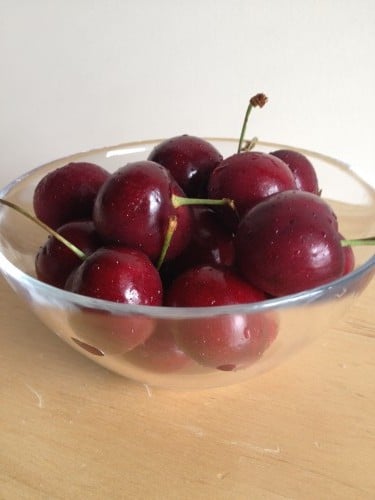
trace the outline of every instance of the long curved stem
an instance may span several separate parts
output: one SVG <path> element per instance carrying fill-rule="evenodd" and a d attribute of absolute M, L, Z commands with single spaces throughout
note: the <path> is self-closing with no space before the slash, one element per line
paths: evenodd
<path fill-rule="evenodd" d="M 266 103 L 268 99 L 263 93 L 258 93 L 250 99 L 245 115 L 241 131 L 240 136 L 237 152 L 238 153 L 240 153 L 242 149 L 242 146 L 247 126 L 249 116 L 253 107 L 263 107 Z"/>
<path fill-rule="evenodd" d="M 15 210 L 19 213 L 31 220 L 37 224 L 51 235 L 54 237 L 67 247 L 73 252 L 82 260 L 86 260 L 86 254 L 77 247 L 62 236 L 56 231 L 51 228 L 40 220 L 27 211 L 21 207 L 7 200 L 0 198 L 0 203 L 11 208 Z"/>

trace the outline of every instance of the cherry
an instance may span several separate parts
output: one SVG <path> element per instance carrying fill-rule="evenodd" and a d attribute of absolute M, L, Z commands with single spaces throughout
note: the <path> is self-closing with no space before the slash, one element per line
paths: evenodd
<path fill-rule="evenodd" d="M 233 266 L 235 253 L 233 240 L 235 236 L 221 222 L 220 217 L 217 212 L 210 207 L 204 206 L 193 206 L 191 210 L 193 218 L 192 236 L 188 245 L 182 253 L 174 259 L 167 262 L 160 269 L 164 282 L 168 282 L 183 271 L 189 268 L 201 264 L 230 267 Z"/>
<path fill-rule="evenodd" d="M 355 256 L 352 247 L 348 245 L 343 247 L 344 264 L 343 275 L 349 274 L 354 268 L 355 266 Z M 345 239 L 341 233 L 340 234 L 341 241 L 344 241 Z"/>
<path fill-rule="evenodd" d="M 187 195 L 193 197 L 199 197 L 206 196 L 206 188 L 209 176 L 211 172 L 222 160 L 222 156 L 216 148 L 206 140 L 198 137 L 185 134 L 180 136 L 173 137 L 162 142 L 153 149 L 147 159 L 156 162 L 167 168 Z"/>
<path fill-rule="evenodd" d="M 352 247 L 348 246 L 344 247 L 343 251 L 344 255 L 344 267 L 343 274 L 348 274 L 354 269 L 355 265 L 355 258 L 354 253 Z"/>
<path fill-rule="evenodd" d="M 162 305 L 162 286 L 160 277 L 158 272 L 147 256 L 139 250 L 117 246 L 111 247 L 101 247 L 87 257 L 83 262 L 74 272 L 68 282 L 69 290 L 79 294 L 120 303 L 143 305 Z"/>
<path fill-rule="evenodd" d="M 237 153 L 225 159 L 212 171 L 208 183 L 208 196 L 214 198 L 228 198 L 232 200 L 236 209 L 237 217 L 225 207 L 221 211 L 224 222 L 231 228 L 236 228 L 238 221 L 246 212 L 260 201 L 277 192 L 296 188 L 295 180 L 291 171 L 285 163 L 277 157 L 264 153 L 252 151 L 248 151 L 248 146 L 243 147 L 245 133 L 248 120 L 251 110 L 255 107 L 263 107 L 269 99 L 262 93 L 258 93 L 250 99 L 242 126 Z M 254 145 L 252 140 L 248 145 Z"/>
<path fill-rule="evenodd" d="M 204 366 L 218 369 L 224 371 L 231 371 L 244 368 L 259 360 L 274 341 L 277 335 L 278 326 L 275 318 L 267 313 L 250 315 L 236 314 L 217 316 L 210 318 L 198 318 L 181 323 L 176 330 L 175 336 L 177 345 L 195 361 Z"/>
<path fill-rule="evenodd" d="M 243 367 L 258 358 L 273 340 L 276 335 L 276 324 L 264 315 L 224 314 L 218 317 L 201 318 L 175 323 L 175 336 L 177 345 L 186 353 L 202 365 L 227 370 Z M 248 303 L 265 300 L 265 294 L 247 283 L 229 269 L 206 266 L 198 266 L 186 271 L 177 277 L 167 292 L 165 302 L 167 306 L 184 307 L 198 307 Z"/>
<path fill-rule="evenodd" d="M 219 215 L 212 208 L 203 206 L 192 207 L 193 218 L 194 222 L 192 239 L 189 245 L 183 254 L 188 267 L 197 264 L 205 264 L 230 267 L 234 262 L 234 254 L 233 233 L 222 225 Z"/>
<path fill-rule="evenodd" d="M 82 263 L 82 259 L 63 243 L 50 234 L 47 240 L 39 250 L 36 257 L 35 262 L 36 275 L 40 280 L 59 288 L 64 288 L 67 279 L 71 272 Z M 57 229 L 58 233 L 76 246 L 87 255 L 91 253 L 101 246 L 101 241 L 96 231 L 92 221 L 85 220 L 68 222 Z"/>
<path fill-rule="evenodd" d="M 86 258 L 67 280 L 66 288 L 70 291 L 83 295 L 128 304 L 158 306 L 162 304 L 162 287 L 159 274 L 147 256 L 140 251 L 123 247 L 101 247 Z M 154 326 L 154 322 L 151 318 L 135 315 L 122 316 L 112 314 L 106 311 L 89 308 L 83 308 L 79 310 L 71 312 L 69 317 L 72 328 L 76 333 L 73 339 L 76 343 L 82 342 L 86 345 L 81 347 L 92 352 L 96 349 L 104 354 L 118 354 L 126 352 L 147 339 L 152 333 Z"/>
<path fill-rule="evenodd" d="M 250 151 L 250 152 L 237 153 L 222 161 L 211 174 L 208 185 L 208 193 L 211 198 L 231 198 L 241 219 L 245 212 L 264 199 L 275 193 L 296 188 L 295 180 L 292 173 L 288 167 L 283 161 L 276 157 L 266 153 Z"/>
<path fill-rule="evenodd" d="M 264 293 L 242 279 L 232 270 L 225 268 L 219 268 L 207 265 L 201 265 L 189 269 L 178 276 L 173 282 L 166 292 L 165 304 L 168 306 L 187 307 L 202 307 L 232 304 L 238 304 L 259 301 L 266 299 Z"/>
<path fill-rule="evenodd" d="M 131 162 L 119 169 L 106 181 L 99 191 L 94 205 L 93 218 L 97 230 L 103 239 L 110 243 L 117 244 L 139 249 L 146 253 L 152 261 L 156 261 L 161 253 L 170 221 L 172 217 L 176 218 L 176 228 L 165 258 L 172 258 L 179 254 L 189 242 L 192 220 L 189 206 L 174 206 L 173 201 L 173 195 L 184 197 L 184 193 L 166 168 L 152 161 Z"/>
<path fill-rule="evenodd" d="M 156 328 L 150 337 L 127 354 L 126 358 L 134 364 L 145 369 L 160 373 L 170 373 L 182 369 L 191 363 L 191 358 L 186 355 L 177 345 L 170 327 L 170 322 L 159 320 Z"/>
<path fill-rule="evenodd" d="M 33 201 L 34 211 L 38 219 L 45 223 L 51 228 L 55 229 L 67 222 L 74 220 L 90 218 L 95 198 L 99 189 L 104 182 L 110 175 L 105 169 L 93 163 L 81 162 L 73 162 L 51 171 L 40 180 L 35 189 L 33 197 Z"/>
<path fill-rule="evenodd" d="M 243 277 L 255 286 L 273 296 L 281 296 L 298 292 L 322 285 L 341 276 L 344 270 L 344 259 L 340 235 L 337 229 L 337 219 L 331 207 L 317 195 L 296 190 L 278 193 L 266 199 L 247 212 L 240 223 L 235 238 L 236 258 L 239 269 Z"/>
<path fill-rule="evenodd" d="M 92 354 L 100 356 L 109 355 L 113 354 L 118 355 L 126 353 L 147 340 L 154 330 L 154 321 L 151 317 L 147 317 L 139 315 L 130 315 L 124 316 L 112 314 L 108 311 L 85 307 L 82 307 L 68 313 L 68 320 L 75 337 L 71 338 L 78 346 Z"/>
<path fill-rule="evenodd" d="M 286 149 L 281 149 L 269 153 L 279 158 L 287 164 L 294 176 L 297 189 L 317 194 L 320 192 L 318 182 L 318 178 L 314 167 L 308 158 L 298 151 Z"/>

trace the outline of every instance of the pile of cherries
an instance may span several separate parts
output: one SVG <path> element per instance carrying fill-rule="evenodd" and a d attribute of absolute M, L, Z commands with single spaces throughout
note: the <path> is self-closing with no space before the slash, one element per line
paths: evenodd
<path fill-rule="evenodd" d="M 34 210 L 38 219 L 56 231 L 55 236 L 50 235 L 37 254 L 35 264 L 37 277 L 44 282 L 79 294 L 120 303 L 154 306 L 187 307 L 216 306 L 257 302 L 298 292 L 329 282 L 351 271 L 355 265 L 351 246 L 343 246 L 336 216 L 332 209 L 321 197 L 316 173 L 312 164 L 305 156 L 295 150 L 281 150 L 265 153 L 245 147 L 242 132 L 237 152 L 225 159 L 212 144 L 201 138 L 185 134 L 159 143 L 144 161 L 128 163 L 111 174 L 100 166 L 90 163 L 70 163 L 47 174 L 38 184 L 34 193 Z M 277 336 L 277 322 L 274 316 L 260 314 L 223 316 L 178 323 L 175 327 L 159 321 L 156 328 L 150 323 L 105 317 L 103 323 L 110 322 L 107 333 L 115 343 L 114 351 L 123 353 L 133 362 L 158 371 L 173 371 L 187 365 L 194 360 L 203 366 L 224 370 L 238 369 L 248 365 L 260 357 Z M 94 354 L 107 354 L 106 327 L 95 338 L 81 337 L 75 341 Z M 266 98 L 262 93 L 250 100 L 249 108 L 264 105 Z M 95 324 L 103 320 L 103 315 L 95 314 Z"/>

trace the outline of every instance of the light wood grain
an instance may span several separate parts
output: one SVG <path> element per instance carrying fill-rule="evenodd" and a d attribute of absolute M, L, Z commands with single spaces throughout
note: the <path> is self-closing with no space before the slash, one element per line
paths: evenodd
<path fill-rule="evenodd" d="M 242 384 L 223 389 L 187 393 L 157 390 L 132 383 L 101 368 L 77 353 L 44 327 L 25 307 L 2 279 L 0 285 L 1 314 L 0 355 L 0 498 L 5 500 L 40 499 L 283 499 L 373 499 L 375 495 L 375 353 L 374 312 L 375 284 L 374 280 L 348 314 L 347 318 L 296 357 L 271 372 Z"/>

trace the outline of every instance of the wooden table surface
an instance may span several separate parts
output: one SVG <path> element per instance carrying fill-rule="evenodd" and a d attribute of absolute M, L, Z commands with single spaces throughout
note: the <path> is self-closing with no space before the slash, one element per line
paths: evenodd
<path fill-rule="evenodd" d="M 206 499 L 375 499 L 375 324 L 374 319 L 375 279 L 358 300 L 344 320 L 296 357 L 271 372 L 236 386 L 199 392 L 175 392 L 152 389 L 129 381 L 111 373 L 78 354 L 48 330 L 28 311 L 5 282 L 0 279 L 1 317 L 0 356 L 0 499 L 6 499 Z"/>

